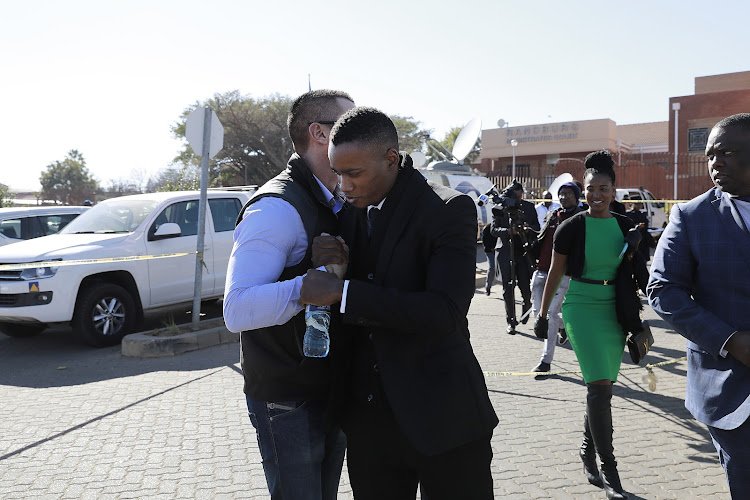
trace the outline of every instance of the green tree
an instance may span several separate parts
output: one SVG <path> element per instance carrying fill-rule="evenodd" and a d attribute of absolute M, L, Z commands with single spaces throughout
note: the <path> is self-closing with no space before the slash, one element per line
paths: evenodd
<path fill-rule="evenodd" d="M 200 190 L 200 180 L 201 174 L 199 165 L 188 164 L 183 166 L 175 165 L 159 172 L 156 177 L 149 180 L 147 186 L 147 192 L 166 191 Z M 216 184 L 216 178 L 214 178 L 214 183 L 209 182 L 210 186 Z"/>
<path fill-rule="evenodd" d="M 207 106 L 215 111 L 224 128 L 223 148 L 210 163 L 210 179 L 213 184 L 219 182 L 223 185 L 252 184 L 261 185 L 284 169 L 293 150 L 287 131 L 286 120 L 292 101 L 290 97 L 274 94 L 257 99 L 234 90 L 223 94 L 216 94 L 210 99 L 202 103 L 198 102 L 184 110 L 179 120 L 172 128 L 173 135 L 180 139 L 185 139 L 185 125 L 187 116 L 199 106 Z M 200 159 L 185 141 L 185 146 L 174 160 L 174 164 L 187 165 L 200 165 Z"/>
<path fill-rule="evenodd" d="M 424 137 L 430 134 L 431 130 L 420 129 L 421 123 L 410 116 L 391 115 L 390 117 L 396 127 L 398 133 L 400 149 L 409 153 L 417 151 L 424 152 Z"/>
<path fill-rule="evenodd" d="M 12 206 L 15 196 L 14 194 L 10 192 L 9 187 L 3 184 L 0 184 L 0 207 L 8 207 Z"/>
<path fill-rule="evenodd" d="M 452 152 L 456 140 L 462 129 L 462 127 L 452 127 L 446 134 L 443 139 L 439 143 L 448 151 Z M 464 164 L 469 165 L 478 159 L 481 149 L 481 136 L 476 142 L 466 157 L 463 161 Z M 430 149 L 430 150 L 427 154 L 429 161 L 438 161 L 443 160 L 439 156 Z"/>
<path fill-rule="evenodd" d="M 64 204 L 82 204 L 84 200 L 93 198 L 93 194 L 99 189 L 98 183 L 89 172 L 82 154 L 76 150 L 71 150 L 62 162 L 56 161 L 46 167 L 46 171 L 41 173 L 40 180 L 43 198 L 58 201 Z"/>

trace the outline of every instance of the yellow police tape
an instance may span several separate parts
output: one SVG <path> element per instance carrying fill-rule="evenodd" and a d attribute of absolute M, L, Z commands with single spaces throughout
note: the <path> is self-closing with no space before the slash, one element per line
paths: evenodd
<path fill-rule="evenodd" d="M 664 199 L 654 200 L 632 199 L 624 199 L 619 201 L 624 204 L 646 203 L 650 204 L 657 203 L 674 204 L 687 202 L 692 200 L 670 200 Z M 552 200 L 548 199 L 541 199 L 537 198 L 535 199 L 531 199 L 525 200 L 536 203 L 543 202 L 548 202 Z M 581 200 L 585 200 L 585 197 L 582 196 Z"/>
<path fill-rule="evenodd" d="M 20 270 L 25 269 L 45 267 L 58 267 L 80 265 L 85 265 L 98 263 L 135 261 L 159 259 L 178 257 L 192 255 L 196 255 L 198 252 L 184 252 L 180 253 L 176 253 L 152 255 L 117 257 L 94 259 L 85 259 L 61 261 L 47 261 L 17 264 L 0 264 L 0 271 Z"/>
<path fill-rule="evenodd" d="M 545 376 L 571 374 L 583 374 L 580 370 L 576 371 L 560 371 L 538 372 L 505 372 L 485 371 L 484 374 L 487 377 L 532 376 Z M 653 368 L 660 367 L 681 362 L 686 360 L 686 356 L 683 357 L 644 366 L 630 366 L 619 369 L 622 371 L 643 368 L 651 372 Z"/>

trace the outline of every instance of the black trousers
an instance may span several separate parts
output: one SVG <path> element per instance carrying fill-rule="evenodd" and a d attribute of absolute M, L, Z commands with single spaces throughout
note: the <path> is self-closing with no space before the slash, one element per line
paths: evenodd
<path fill-rule="evenodd" d="M 506 314 L 506 320 L 508 324 L 517 325 L 515 306 L 513 280 L 510 251 L 507 245 L 495 251 L 497 275 L 503 286 L 503 296 L 505 304 Z M 520 240 L 515 246 L 514 251 L 516 264 L 515 273 L 517 284 L 522 296 L 524 304 L 531 305 L 531 291 L 530 286 L 531 274 L 531 267 L 528 258 L 522 255 Z"/>
<path fill-rule="evenodd" d="M 493 498 L 493 482 L 490 470 L 492 455 L 490 442 L 491 434 L 481 439 L 434 456 L 427 456 L 418 452 L 402 433 L 389 410 L 381 409 L 363 409 L 350 413 L 344 428 L 347 435 L 347 466 L 355 500 L 415 500 L 418 484 L 423 500 L 484 500 Z"/>

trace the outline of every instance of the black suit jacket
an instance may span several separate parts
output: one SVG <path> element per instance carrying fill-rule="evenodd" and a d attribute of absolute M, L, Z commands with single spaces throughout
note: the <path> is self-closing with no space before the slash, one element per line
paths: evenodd
<path fill-rule="evenodd" d="M 489 399 L 483 374 L 469 341 L 467 314 L 475 289 L 476 240 L 477 228 L 476 209 L 471 198 L 448 188 L 427 182 L 421 174 L 408 166 L 400 174 L 373 226 L 372 240 L 368 243 L 364 210 L 347 210 L 341 216 L 341 234 L 350 247 L 350 269 L 356 268 L 360 259 L 370 258 L 376 263 L 372 274 L 363 280 L 350 280 L 343 323 L 350 333 L 371 336 L 382 387 L 394 416 L 401 429 L 416 449 L 427 455 L 437 454 L 490 435 L 498 421 Z"/>

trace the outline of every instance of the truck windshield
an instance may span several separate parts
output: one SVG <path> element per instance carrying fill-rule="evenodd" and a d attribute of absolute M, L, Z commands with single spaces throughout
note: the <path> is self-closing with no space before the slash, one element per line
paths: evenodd
<path fill-rule="evenodd" d="M 64 234 L 99 233 L 129 233 L 135 230 L 157 206 L 157 200 L 126 200 L 112 199 L 98 204 L 75 219 L 59 233 Z"/>

